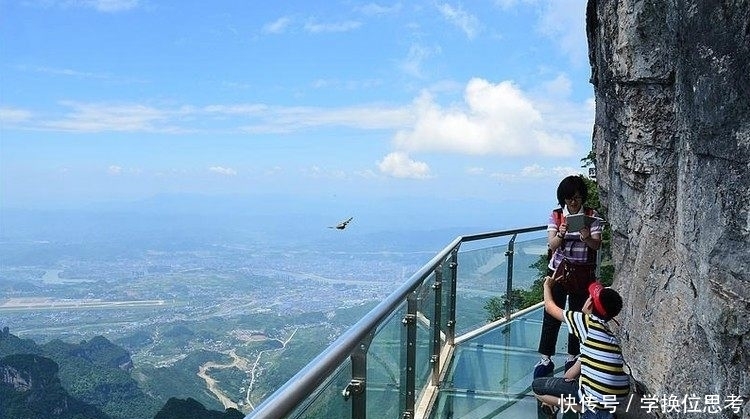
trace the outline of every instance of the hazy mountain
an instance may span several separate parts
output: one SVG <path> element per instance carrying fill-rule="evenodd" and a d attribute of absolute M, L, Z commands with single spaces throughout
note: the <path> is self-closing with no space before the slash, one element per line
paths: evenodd
<path fill-rule="evenodd" d="M 220 239 L 244 239 L 270 235 L 280 238 L 297 237 L 324 238 L 330 232 L 328 228 L 349 217 L 355 217 L 345 232 L 353 235 L 389 232 L 420 232 L 447 229 L 468 233 L 499 229 L 523 227 L 544 222 L 543 216 L 535 217 L 533 209 L 523 208 L 513 213 L 512 208 L 488 200 L 472 199 L 453 200 L 445 199 L 423 199 L 408 197 L 368 201 L 353 201 L 332 197 L 292 197 L 276 195 L 239 196 L 231 195 L 211 196 L 190 194 L 165 194 L 138 201 L 104 203 L 65 209 L 34 209 L 0 208 L 0 240 L 28 239 L 53 240 L 63 237 L 70 241 L 75 238 L 82 240 L 121 240 L 155 234 L 174 239 L 188 239 L 208 241 Z"/>

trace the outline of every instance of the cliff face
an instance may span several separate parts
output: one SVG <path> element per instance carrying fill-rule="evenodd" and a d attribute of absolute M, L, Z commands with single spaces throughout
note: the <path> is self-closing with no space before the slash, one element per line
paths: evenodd
<path fill-rule="evenodd" d="M 55 339 L 40 346 L 31 340 L 18 338 L 5 327 L 0 333 L 0 418 L 56 418 L 63 419 L 80 417 L 93 418 L 150 418 L 158 409 L 159 402 L 143 392 L 128 371 L 133 368 L 129 352 L 99 336 L 75 345 Z"/>
<path fill-rule="evenodd" d="M 59 379 L 57 379 L 58 366 L 50 359 L 34 355 L 12 355 L 0 360 L 0 385 L 4 385 L 16 392 L 24 393 L 33 390 L 40 394 L 42 394 L 50 392 L 49 388 L 59 385 Z"/>
<path fill-rule="evenodd" d="M 71 397 L 62 386 L 58 377 L 58 365 L 50 359 L 38 355 L 28 354 L 15 354 L 0 358 L 0 418 L 44 418 L 67 419 L 83 418 L 98 419 L 111 419 L 94 406 L 83 403 Z"/>
<path fill-rule="evenodd" d="M 624 353 L 636 377 L 645 383 L 653 394 L 679 397 L 717 395 L 723 404 L 731 395 L 746 397 L 739 414 L 727 409 L 712 417 L 750 418 L 750 216 L 750 3 L 746 0 L 589 0 L 587 14 L 589 51 L 596 102 L 596 115 L 593 139 L 601 201 L 606 208 L 613 232 L 612 250 L 616 272 L 614 285 L 623 295 L 625 303 L 620 319 Z M 661 417 L 702 417 L 679 410 Z"/>

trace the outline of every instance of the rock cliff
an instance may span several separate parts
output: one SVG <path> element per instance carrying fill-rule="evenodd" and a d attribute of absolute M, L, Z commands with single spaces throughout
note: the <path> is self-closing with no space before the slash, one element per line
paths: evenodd
<path fill-rule="evenodd" d="M 750 208 L 750 3 L 746 0 L 588 0 L 587 29 L 596 107 L 593 139 L 601 201 L 606 208 L 613 233 L 612 250 L 616 272 L 614 286 L 622 293 L 626 304 L 620 317 L 624 354 L 636 378 L 644 382 L 652 394 L 689 402 L 683 406 L 668 402 L 658 417 L 703 417 L 750 418 Z M 718 397 L 723 408 L 733 395 L 745 397 L 736 409 L 723 409 L 716 415 L 707 410 Z M 690 411 L 690 396 L 697 396 L 700 412 Z M 642 408 L 630 417 L 649 417 Z"/>
<path fill-rule="evenodd" d="M 83 418 L 96 419 L 112 419 L 95 407 L 80 401 L 70 396 L 62 386 L 58 374 L 58 365 L 50 359 L 38 355 L 28 354 L 15 354 L 0 358 L 0 418 L 44 418 L 67 419 Z"/>

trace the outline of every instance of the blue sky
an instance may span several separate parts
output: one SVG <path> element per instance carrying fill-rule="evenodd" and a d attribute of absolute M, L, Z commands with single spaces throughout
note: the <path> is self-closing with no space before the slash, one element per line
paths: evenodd
<path fill-rule="evenodd" d="M 53 208 L 109 201 L 135 201 L 162 194 L 250 195 L 272 193 L 284 196 L 337 196 L 360 201 L 405 198 L 487 199 L 503 205 L 542 206 L 536 213 L 545 214 L 555 204 L 554 191 L 562 176 L 582 171 L 579 160 L 590 151 L 594 108 L 585 34 L 585 0 L 366 1 L 132 0 L 0 0 L 0 198 L 3 206 Z"/>

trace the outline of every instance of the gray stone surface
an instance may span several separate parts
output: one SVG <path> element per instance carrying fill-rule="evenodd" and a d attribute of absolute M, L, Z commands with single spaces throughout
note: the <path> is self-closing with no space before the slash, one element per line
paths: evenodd
<path fill-rule="evenodd" d="M 750 418 L 750 210 L 750 3 L 746 0 L 589 0 L 587 14 L 589 49 L 596 100 L 596 115 L 593 139 L 601 197 L 613 230 L 612 249 L 616 271 L 614 286 L 622 293 L 626 304 L 620 317 L 624 354 L 636 378 L 644 382 L 653 395 L 682 397 L 694 395 L 701 399 L 700 407 L 706 407 L 705 396 L 719 395 L 722 405 L 732 396 L 746 397 L 740 413 L 727 409 L 718 414 L 685 412 L 685 406 L 665 414 L 647 416 L 641 408 L 628 417 L 711 418 Z"/>

